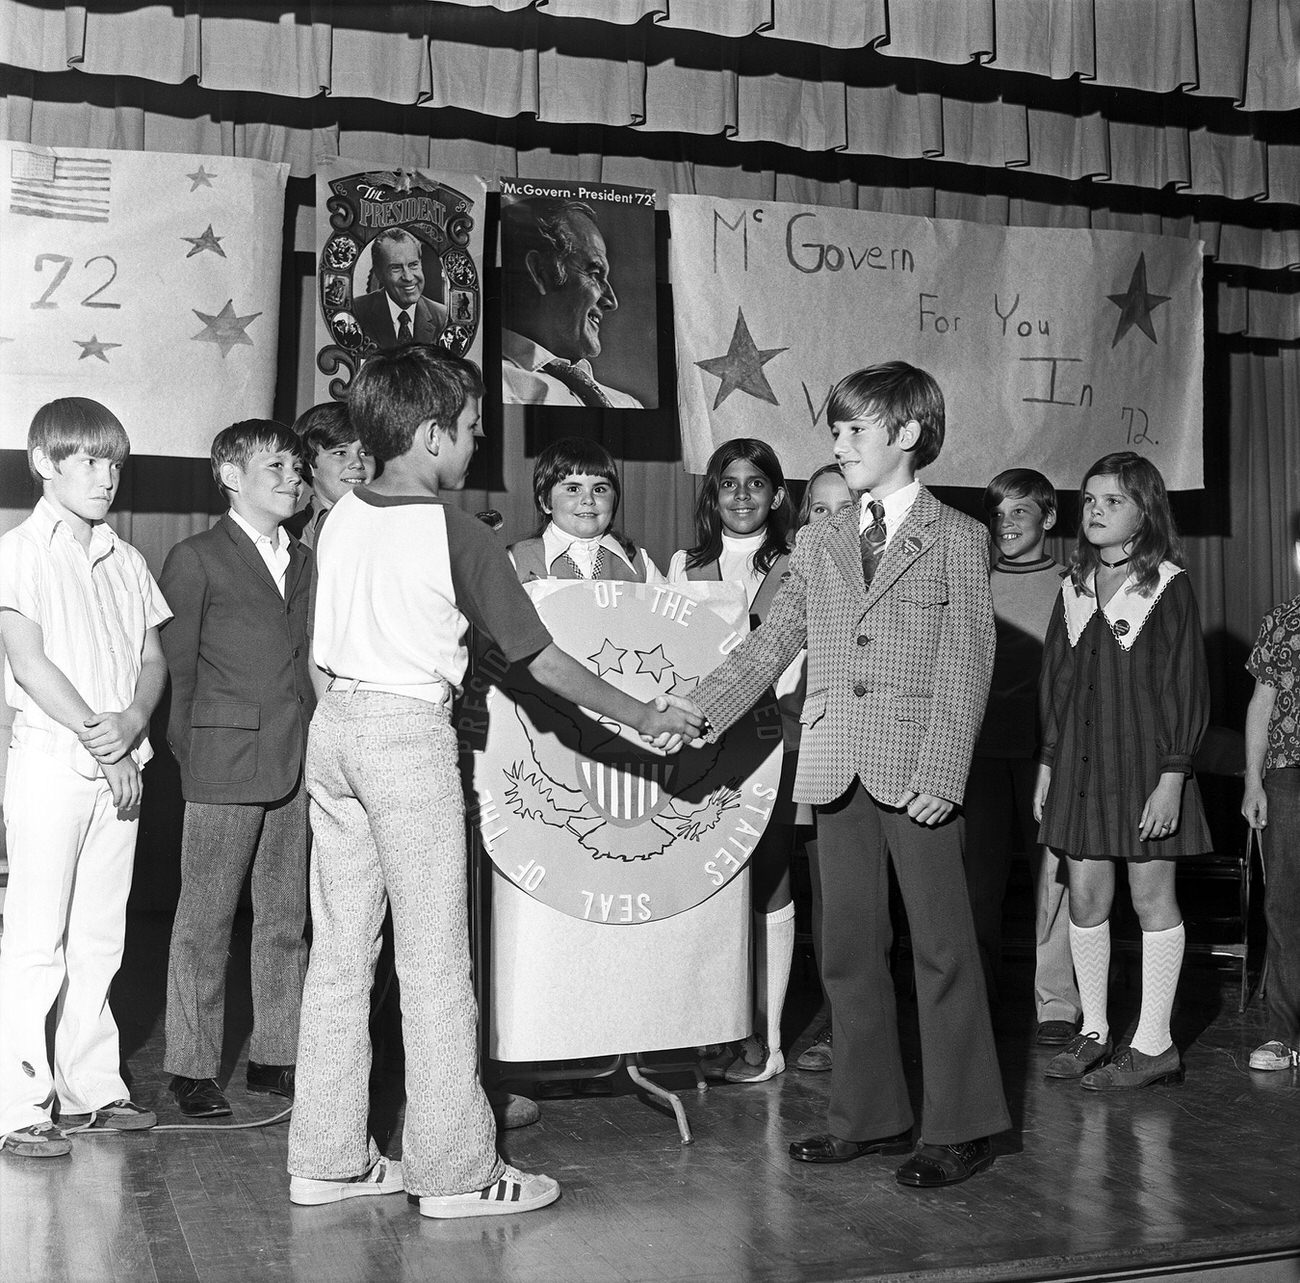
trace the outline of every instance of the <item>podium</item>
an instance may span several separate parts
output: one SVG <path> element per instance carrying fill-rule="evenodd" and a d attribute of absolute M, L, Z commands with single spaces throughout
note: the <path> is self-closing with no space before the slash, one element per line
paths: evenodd
<path fill-rule="evenodd" d="M 783 737 L 774 698 L 761 703 L 717 744 L 667 757 L 648 750 L 634 733 L 575 711 L 489 651 L 479 656 L 461 708 L 459 730 L 470 757 L 472 821 L 482 853 L 492 864 L 487 950 L 486 1050 L 494 1060 L 517 1063 L 614 1057 L 640 1087 L 670 1101 L 686 1143 L 690 1134 L 679 1101 L 643 1080 L 640 1057 L 644 1053 L 737 1040 L 751 1032 L 750 903 L 747 861 L 766 824 L 779 782 Z M 528 587 L 557 644 L 638 699 L 668 692 L 687 694 L 747 632 L 748 605 L 738 584 L 647 585 L 604 581 L 541 581 Z"/>

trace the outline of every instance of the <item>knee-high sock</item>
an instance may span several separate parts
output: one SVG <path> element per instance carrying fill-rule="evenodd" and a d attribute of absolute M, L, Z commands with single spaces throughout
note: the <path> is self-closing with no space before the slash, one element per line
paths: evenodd
<path fill-rule="evenodd" d="M 1181 923 L 1166 930 L 1142 933 L 1142 992 L 1139 1022 L 1131 1044 L 1138 1051 L 1155 1057 L 1171 1045 L 1170 1021 L 1173 1003 L 1184 954 L 1185 942 L 1185 926 Z"/>
<path fill-rule="evenodd" d="M 756 987 L 758 1015 L 757 1026 L 767 1041 L 769 1053 L 781 1051 L 781 1019 L 791 969 L 795 932 L 795 906 L 791 903 L 771 913 L 756 915 Z"/>
<path fill-rule="evenodd" d="M 1070 945 L 1082 1009 L 1081 1033 L 1096 1033 L 1103 1043 L 1109 1036 L 1107 998 L 1111 944 L 1109 919 L 1093 927 L 1081 927 L 1071 921 L 1069 925 Z"/>

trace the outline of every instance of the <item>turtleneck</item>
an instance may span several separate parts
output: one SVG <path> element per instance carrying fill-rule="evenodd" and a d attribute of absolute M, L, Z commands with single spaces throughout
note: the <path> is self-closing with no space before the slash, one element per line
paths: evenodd
<path fill-rule="evenodd" d="M 719 559 L 719 572 L 722 580 L 740 582 L 746 589 L 748 602 L 751 606 L 762 583 L 763 576 L 755 571 L 754 558 L 761 549 L 766 538 L 766 529 L 750 535 L 735 535 L 723 529 L 722 534 L 722 547 Z"/>

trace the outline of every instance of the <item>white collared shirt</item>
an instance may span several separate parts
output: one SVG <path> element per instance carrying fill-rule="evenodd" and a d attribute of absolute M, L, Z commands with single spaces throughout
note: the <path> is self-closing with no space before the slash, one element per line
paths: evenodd
<path fill-rule="evenodd" d="M 888 547 L 894 536 L 913 506 L 919 494 L 920 481 L 914 480 L 907 485 L 880 500 L 885 512 L 886 539 L 884 547 Z M 859 532 L 864 531 L 875 522 L 868 508 L 873 497 L 869 492 L 863 492 L 860 501 Z"/>
<path fill-rule="evenodd" d="M 557 558 L 567 552 L 583 577 L 590 579 L 597 548 L 604 549 L 607 555 L 617 556 L 631 569 L 636 570 L 622 545 L 608 532 L 594 540 L 581 540 L 562 531 L 551 521 L 542 534 L 544 565 L 549 569 Z M 659 575 L 648 555 L 642 551 L 646 561 L 649 582 L 655 582 Z"/>
<path fill-rule="evenodd" d="M 503 404 L 585 405 L 577 393 L 559 379 L 544 372 L 544 366 L 557 358 L 555 354 L 520 333 L 502 328 L 502 392 Z M 590 364 L 586 359 L 570 363 L 585 372 L 600 389 L 615 408 L 644 408 L 634 396 L 602 384 L 594 375 Z"/>
<path fill-rule="evenodd" d="M 235 522 L 251 539 L 272 577 L 281 595 L 285 593 L 285 576 L 290 559 L 289 540 L 283 529 L 277 526 L 274 532 L 274 539 L 259 532 L 238 513 L 232 508 L 229 514 Z"/>
<path fill-rule="evenodd" d="M 0 610 L 13 610 L 41 628 L 44 654 L 64 675 L 94 712 L 119 711 L 131 705 L 141 669 L 145 633 L 172 615 L 141 554 L 103 522 L 93 525 L 89 549 L 84 549 L 55 507 L 43 497 L 25 522 L 0 538 Z M 18 684 L 6 659 L 4 667 L 5 699 L 15 711 L 13 743 L 44 753 L 85 778 L 94 780 L 100 773 L 99 765 L 71 730 L 48 715 Z M 141 767 L 152 757 L 147 738 L 131 754 Z"/>

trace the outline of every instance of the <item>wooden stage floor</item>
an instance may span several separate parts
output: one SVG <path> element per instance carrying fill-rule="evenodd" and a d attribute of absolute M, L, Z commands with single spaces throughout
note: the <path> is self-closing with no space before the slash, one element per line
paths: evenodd
<path fill-rule="evenodd" d="M 565 1193 L 553 1208 L 517 1217 L 456 1222 L 425 1221 L 401 1195 L 317 1208 L 292 1208 L 287 1199 L 285 1124 L 247 1130 L 200 1129 L 78 1139 L 71 1159 L 42 1162 L 0 1157 L 0 1278 L 5 1282 L 332 1283 L 506 1280 L 521 1283 L 608 1283 L 635 1280 L 925 1280 L 1191 1277 L 1179 1267 L 1221 1263 L 1199 1277 L 1246 1283 L 1300 1279 L 1300 1082 L 1295 1072 L 1259 1074 L 1245 1068 L 1249 1049 L 1263 1039 L 1259 1006 L 1238 1017 L 1232 977 L 1196 962 L 1185 973 L 1174 1035 L 1185 1050 L 1187 1082 L 1119 1097 L 1098 1097 L 1040 1076 L 1047 1054 L 1028 1046 L 1032 1026 L 1024 1011 L 998 1020 L 999 1052 L 1016 1128 L 999 1139 L 994 1168 L 964 1185 L 929 1193 L 901 1188 L 892 1180 L 893 1159 L 867 1158 L 840 1167 L 807 1167 L 787 1159 L 788 1141 L 822 1129 L 829 1078 L 790 1071 L 765 1085 L 714 1087 L 701 1096 L 679 1078 L 696 1142 L 682 1147 L 672 1119 L 629 1093 L 544 1101 L 541 1124 L 503 1135 L 502 1150 L 512 1163 L 558 1177 Z M 167 923 L 138 914 L 132 920 L 126 965 L 115 996 L 138 1100 L 157 1107 L 162 1124 L 179 1123 L 161 1072 L 161 1007 Z M 242 1090 L 247 1013 L 233 1001 L 231 1020 L 231 1094 L 236 1123 L 266 1118 L 275 1108 Z M 789 1005 L 790 1034 L 805 1043 L 816 994 L 797 987 Z M 1027 967 L 1012 963 L 1007 993 L 1028 995 Z M 1116 1026 L 1135 1016 L 1136 992 L 1120 990 Z M 899 1009 L 905 1028 L 914 1023 L 906 998 Z M 232 967 L 232 994 L 246 983 Z"/>

